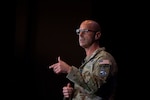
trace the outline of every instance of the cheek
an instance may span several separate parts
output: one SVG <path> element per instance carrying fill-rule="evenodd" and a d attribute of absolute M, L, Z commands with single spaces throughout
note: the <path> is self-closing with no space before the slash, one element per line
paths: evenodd
<path fill-rule="evenodd" d="M 88 42 L 93 42 L 95 39 L 95 37 L 93 36 L 87 36 L 86 39 Z"/>

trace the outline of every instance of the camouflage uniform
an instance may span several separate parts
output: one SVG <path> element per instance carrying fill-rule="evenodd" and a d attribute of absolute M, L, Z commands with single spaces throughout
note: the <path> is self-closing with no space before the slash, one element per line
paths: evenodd
<path fill-rule="evenodd" d="M 71 71 L 66 77 L 71 81 L 74 83 L 74 92 L 71 100 L 107 100 L 107 97 L 108 93 L 105 93 L 109 87 L 107 88 L 103 88 L 108 86 L 107 85 L 105 86 L 106 82 L 107 84 L 110 78 L 111 80 L 111 76 L 113 76 L 117 67 L 116 63 L 113 57 L 107 52 L 106 52 L 104 47 L 96 50 L 89 58 L 85 58 L 85 60 L 79 68 L 78 70 L 76 67 L 72 66 L 72 70 Z"/>

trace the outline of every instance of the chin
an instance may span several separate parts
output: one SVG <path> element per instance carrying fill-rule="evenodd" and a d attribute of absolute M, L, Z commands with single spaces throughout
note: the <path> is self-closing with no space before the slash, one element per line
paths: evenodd
<path fill-rule="evenodd" d="M 83 48 L 86 48 L 88 46 L 81 44 L 79 45 Z"/>

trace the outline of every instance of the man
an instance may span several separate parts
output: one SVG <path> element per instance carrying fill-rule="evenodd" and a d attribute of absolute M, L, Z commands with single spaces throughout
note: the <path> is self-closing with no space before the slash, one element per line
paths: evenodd
<path fill-rule="evenodd" d="M 79 29 L 76 30 L 76 32 L 79 37 L 79 45 L 85 50 L 86 54 L 86 56 L 83 63 L 82 64 L 79 68 L 79 70 L 77 67 L 68 65 L 68 64 L 60 59 L 60 57 L 58 57 L 58 63 L 52 64 L 54 65 L 49 66 L 49 68 L 53 68 L 53 70 L 56 74 L 63 73 L 67 73 L 66 79 L 67 78 L 72 82 L 74 83 L 74 87 L 71 87 L 70 83 L 63 87 L 63 91 L 64 99 L 77 100 L 113 100 L 112 97 L 113 97 L 112 93 L 116 87 L 116 80 L 117 70 L 117 66 L 116 62 L 114 58 L 110 53 L 106 52 L 104 47 L 100 47 L 99 40 L 101 36 L 101 28 L 99 24 L 96 21 L 92 20 L 84 20 L 80 25 Z"/>

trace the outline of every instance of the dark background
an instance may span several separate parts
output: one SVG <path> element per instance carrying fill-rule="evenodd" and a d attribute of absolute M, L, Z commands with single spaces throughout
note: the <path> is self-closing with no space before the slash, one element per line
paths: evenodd
<path fill-rule="evenodd" d="M 27 99 L 51 100 L 53 97 L 56 100 L 62 100 L 62 87 L 67 84 L 68 80 L 66 79 L 64 74 L 60 75 L 54 74 L 52 70 L 48 69 L 48 66 L 56 62 L 58 56 L 59 56 L 70 65 L 79 66 L 81 62 L 85 55 L 83 49 L 79 47 L 78 42 L 78 38 L 75 32 L 75 30 L 83 20 L 88 19 L 92 19 L 97 21 L 101 24 L 102 32 L 101 45 L 106 47 L 106 50 L 112 54 L 115 58 L 118 64 L 119 69 L 118 80 L 117 92 L 116 96 L 116 100 L 121 100 L 130 98 L 134 98 L 138 95 L 133 95 L 133 91 L 137 90 L 135 82 L 130 82 L 133 80 L 138 80 L 137 84 L 142 80 L 137 79 L 137 74 L 139 74 L 136 70 L 141 69 L 135 63 L 133 56 L 137 58 L 135 51 L 136 45 L 134 44 L 139 44 L 137 31 L 139 28 L 138 24 L 143 20 L 143 17 L 138 17 L 142 14 L 144 15 L 139 5 L 135 5 L 135 2 L 117 2 L 113 1 L 93 0 L 78 0 L 64 1 L 38 0 L 15 0 L 17 1 L 5 2 L 4 11 L 0 14 L 5 18 L 1 19 L 5 24 L 2 24 L 3 28 L 2 46 L 2 50 L 1 54 L 3 58 L 2 65 L 4 69 L 2 71 L 4 78 L 4 85 L 1 86 L 4 87 L 4 91 L 3 91 L 5 99 L 9 98 L 18 100 Z"/>

